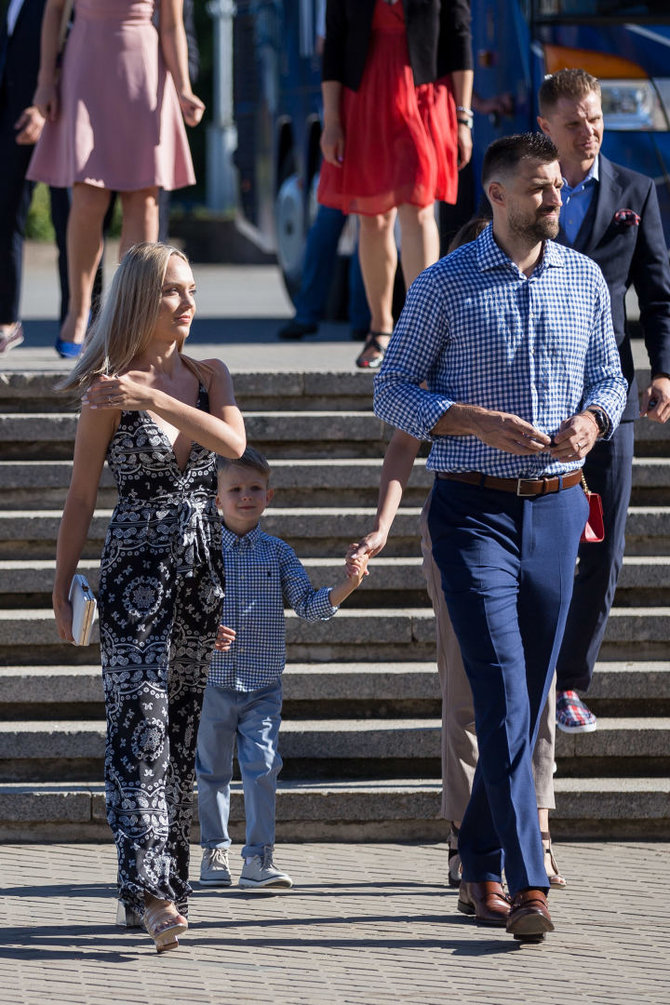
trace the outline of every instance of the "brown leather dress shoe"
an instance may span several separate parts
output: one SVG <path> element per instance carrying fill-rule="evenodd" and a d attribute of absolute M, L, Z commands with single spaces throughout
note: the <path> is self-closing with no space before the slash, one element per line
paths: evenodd
<path fill-rule="evenodd" d="M 546 895 L 542 890 L 532 888 L 517 893 L 514 897 L 506 925 L 507 931 L 519 940 L 540 941 L 546 932 L 554 931 L 554 926 L 547 905 Z"/>
<path fill-rule="evenodd" d="M 457 908 L 460 912 L 473 917 L 482 924 L 501 927 L 505 926 L 510 910 L 510 904 L 500 883 L 491 881 L 479 882 L 467 882 L 463 881 L 460 886 Z"/>

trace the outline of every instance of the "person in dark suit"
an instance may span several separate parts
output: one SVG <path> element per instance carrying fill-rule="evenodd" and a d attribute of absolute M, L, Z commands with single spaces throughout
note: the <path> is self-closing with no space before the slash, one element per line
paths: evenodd
<path fill-rule="evenodd" d="M 588 690 L 610 611 L 623 558 L 626 519 L 631 490 L 634 443 L 633 420 L 641 415 L 663 424 L 670 416 L 670 270 L 655 186 L 652 179 L 607 160 L 600 152 L 604 129 L 599 80 L 580 69 L 565 69 L 545 78 L 539 92 L 539 127 L 557 145 L 563 180 L 559 240 L 592 258 L 600 266 L 610 291 L 613 323 L 623 371 L 629 386 L 628 402 L 621 423 L 610 440 L 600 438 L 585 460 L 584 473 L 589 489 L 602 495 L 606 534 L 603 543 L 581 545 L 572 602 L 557 666 L 557 726 L 567 732 L 588 732 L 596 729 L 596 718 L 576 692 Z M 632 283 L 638 296 L 642 329 L 651 367 L 651 381 L 639 397 L 625 307 L 625 294 Z"/>
<path fill-rule="evenodd" d="M 0 188 L 0 354 L 7 352 L 24 341 L 19 310 L 25 225 L 34 185 L 25 178 L 33 147 L 41 132 L 44 120 L 32 103 L 39 68 L 41 23 L 45 0 L 11 0 L 0 28 L 0 163 L 2 167 L 2 184 Z M 68 299 L 67 267 L 65 237 L 69 207 L 69 195 L 67 189 L 50 189 L 52 215 L 59 253 L 59 271 L 61 294 L 61 321 L 67 311 Z"/>

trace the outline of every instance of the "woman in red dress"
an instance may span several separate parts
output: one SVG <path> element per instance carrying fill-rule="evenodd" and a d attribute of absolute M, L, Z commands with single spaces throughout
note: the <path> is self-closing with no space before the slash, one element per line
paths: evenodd
<path fill-rule="evenodd" d="M 458 170 L 469 161 L 472 149 L 471 126 L 472 65 L 469 0 L 328 0 L 323 65 L 324 128 L 320 145 L 324 156 L 318 193 L 319 203 L 360 216 L 359 258 L 371 314 L 370 331 L 356 365 L 375 370 L 380 364 L 393 327 L 392 298 L 397 259 L 394 227 L 397 216 L 401 230 L 401 262 L 406 286 L 439 257 L 439 237 L 433 209 L 434 200 L 456 203 Z"/>

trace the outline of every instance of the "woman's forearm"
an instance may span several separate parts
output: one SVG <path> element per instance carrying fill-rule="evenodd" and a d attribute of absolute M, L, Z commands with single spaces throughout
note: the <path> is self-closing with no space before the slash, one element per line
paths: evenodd
<path fill-rule="evenodd" d="M 150 409 L 178 429 L 189 438 L 207 449 L 231 458 L 239 458 L 246 449 L 246 437 L 244 423 L 241 413 L 236 405 L 225 405 L 218 415 L 211 414 L 184 403 L 164 392 L 153 388 Z"/>
<path fill-rule="evenodd" d="M 380 479 L 377 511 L 375 517 L 375 528 L 387 536 L 394 520 L 418 452 L 420 441 L 402 431 L 396 430 L 385 453 Z"/>
<path fill-rule="evenodd" d="M 472 109 L 473 77 L 473 70 L 459 70 L 451 72 L 451 77 L 454 96 L 456 106 L 470 110 Z"/>
<path fill-rule="evenodd" d="M 340 120 L 341 82 L 334 80 L 324 80 L 321 85 L 322 91 L 323 105 L 324 125 L 330 125 L 339 124 Z"/>
<path fill-rule="evenodd" d="M 55 83 L 57 78 L 61 23 L 65 4 L 65 0 L 48 0 L 43 17 L 41 30 L 40 53 L 40 64 L 37 82 L 38 86 L 51 86 Z"/>

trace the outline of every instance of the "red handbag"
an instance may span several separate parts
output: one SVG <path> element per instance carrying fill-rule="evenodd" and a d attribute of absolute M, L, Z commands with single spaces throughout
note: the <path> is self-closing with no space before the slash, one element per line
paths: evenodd
<path fill-rule="evenodd" d="M 583 472 L 581 478 L 581 483 L 589 505 L 589 511 L 586 523 L 580 539 L 580 543 L 599 543 L 603 541 L 605 536 L 602 502 L 601 497 L 598 493 L 592 492 L 588 489 Z"/>

